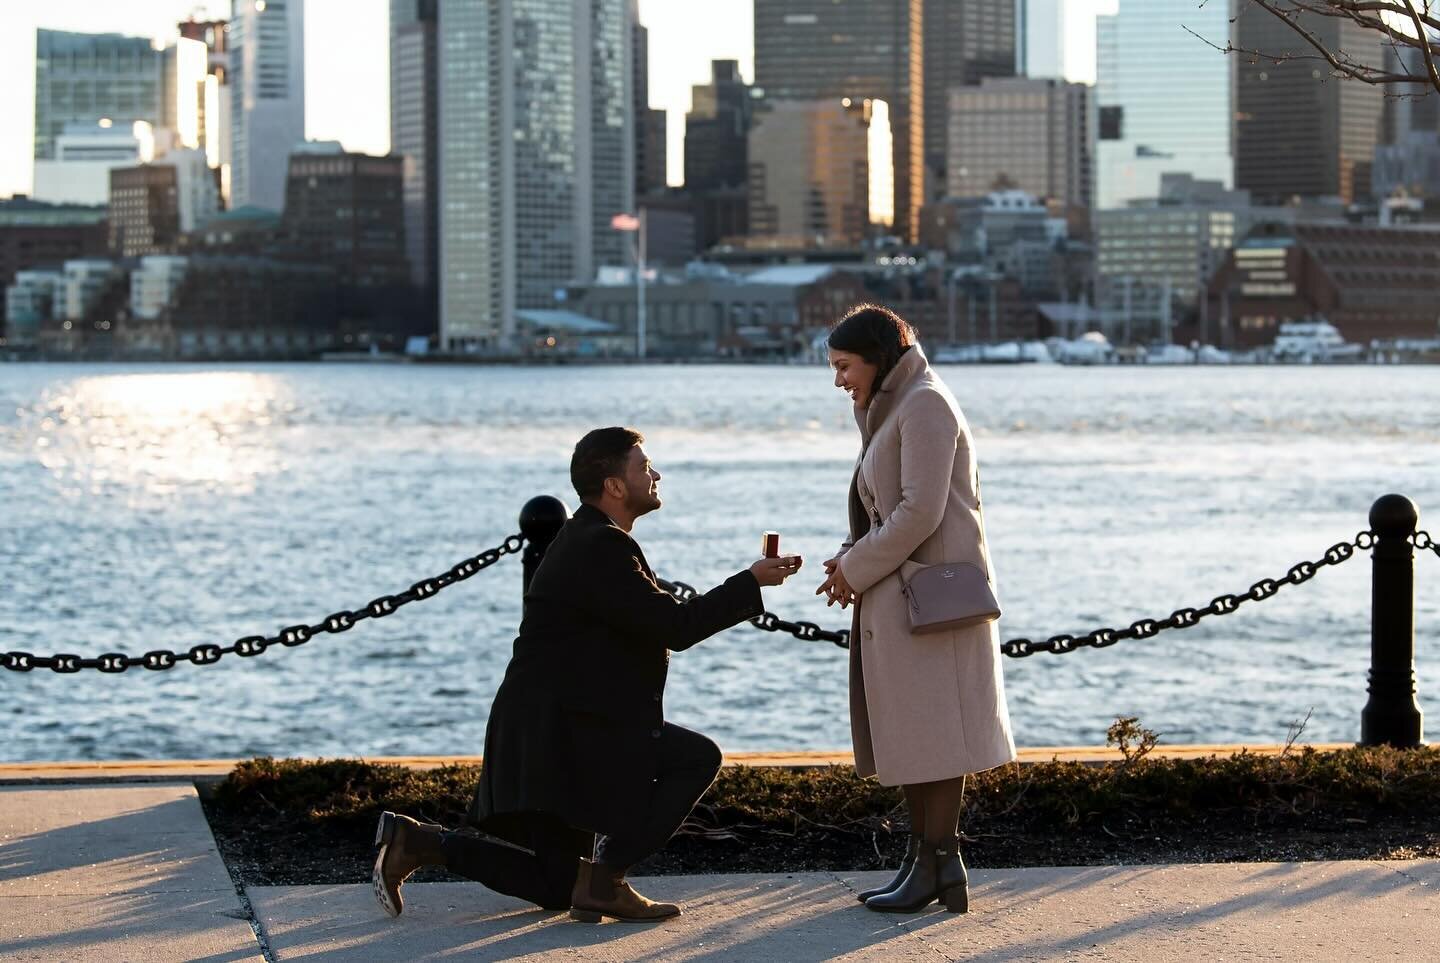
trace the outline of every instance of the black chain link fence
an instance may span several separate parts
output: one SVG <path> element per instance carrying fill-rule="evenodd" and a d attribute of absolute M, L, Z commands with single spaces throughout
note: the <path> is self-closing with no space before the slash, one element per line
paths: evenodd
<path fill-rule="evenodd" d="M 183 652 L 156 650 L 139 657 L 113 652 L 90 658 L 64 653 L 46 657 L 20 651 L 0 652 L 0 667 L 21 673 L 43 668 L 66 674 L 92 669 L 111 674 L 139 667 L 162 672 L 184 662 L 210 666 L 229 653 L 253 658 L 275 645 L 296 647 L 321 634 L 341 634 L 363 621 L 388 616 L 409 603 L 429 598 L 444 588 L 467 579 L 500 561 L 504 556 L 520 552 L 526 542 L 522 535 L 511 535 L 500 545 L 460 562 L 444 573 L 418 582 L 398 594 L 378 597 L 360 609 L 338 611 L 315 624 L 286 627 L 273 636 L 246 636 L 227 646 L 203 643 Z M 1021 659 L 1040 652 L 1066 654 L 1085 647 L 1104 648 L 1126 639 L 1149 639 L 1166 630 L 1192 627 L 1205 617 L 1231 614 L 1247 601 L 1266 601 L 1287 585 L 1304 584 L 1324 568 L 1345 563 L 1359 550 L 1370 550 L 1377 540 L 1373 532 L 1363 531 L 1350 541 L 1334 544 L 1317 561 L 1303 561 L 1291 567 L 1283 577 L 1258 580 L 1245 593 L 1219 595 L 1204 607 L 1179 609 L 1164 619 L 1140 619 L 1123 628 L 1101 628 L 1082 635 L 1058 634 L 1039 642 L 1020 637 L 1001 644 L 1004 655 Z M 768 611 L 750 620 L 751 625 L 764 631 L 786 633 L 802 641 L 827 642 L 848 650 L 850 630 L 828 630 L 810 621 L 790 621 Z M 659 584 L 678 599 L 685 602 L 699 593 L 685 582 L 660 580 Z M 1440 558 L 1440 547 L 1425 530 L 1410 535 L 1410 543 L 1420 551 L 1429 550 Z"/>
<path fill-rule="evenodd" d="M 212 665 L 228 654 L 250 657 L 258 656 L 275 644 L 296 648 L 320 634 L 337 634 L 348 630 L 363 621 L 381 618 L 392 614 L 409 603 L 432 597 L 444 588 L 465 580 L 500 561 L 504 556 L 520 552 L 524 545 L 523 535 L 511 535 L 501 545 L 459 562 L 445 573 L 417 582 L 400 593 L 378 597 L 359 609 L 339 611 L 312 625 L 301 624 L 282 629 L 274 636 L 246 636 L 227 646 L 208 644 L 197 645 L 184 652 L 157 650 L 138 657 L 112 652 L 93 658 L 84 658 L 69 653 L 44 657 L 18 651 L 0 653 L 0 667 L 20 673 L 45 668 L 65 675 L 90 668 L 107 673 L 118 673 L 137 667 L 158 671 L 168 670 L 183 662 L 199 665 Z"/>
<path fill-rule="evenodd" d="M 1261 601 L 1273 597 L 1285 585 L 1299 585 L 1312 579 L 1322 568 L 1341 564 L 1353 557 L 1357 549 L 1368 550 L 1376 543 L 1374 532 L 1364 531 L 1350 541 L 1333 544 L 1318 561 L 1303 561 L 1291 567 L 1285 575 L 1275 579 L 1263 579 L 1255 583 L 1245 593 L 1220 595 L 1202 608 L 1180 608 L 1164 619 L 1141 619 L 1124 628 L 1100 628 L 1083 635 L 1060 634 L 1041 641 L 1019 638 L 1002 643 L 1001 652 L 1008 657 L 1023 658 L 1041 652 L 1063 655 L 1084 647 L 1104 648 L 1126 639 L 1148 639 L 1165 630 L 1191 627 L 1207 616 L 1231 614 L 1247 601 Z M 827 630 L 814 623 L 805 621 L 791 622 L 768 611 L 750 621 L 753 626 L 764 631 L 788 633 L 801 640 L 827 642 L 848 650 L 850 630 Z M 685 583 L 660 580 L 660 585 L 682 600 L 693 597 L 697 590 Z M 1411 538 L 1416 548 L 1430 548 L 1440 557 L 1440 546 L 1435 545 L 1426 533 L 1420 532 Z"/>

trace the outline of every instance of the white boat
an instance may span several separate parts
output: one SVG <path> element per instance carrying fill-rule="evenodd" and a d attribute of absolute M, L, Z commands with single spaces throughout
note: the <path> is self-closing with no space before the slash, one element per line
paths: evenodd
<path fill-rule="evenodd" d="M 1197 353 L 1185 346 L 1174 344 L 1148 346 L 1143 357 L 1143 363 L 1150 365 L 1187 365 L 1197 363 Z"/>
<path fill-rule="evenodd" d="M 929 359 L 932 363 L 943 364 L 969 364 L 978 363 L 983 360 L 983 346 L 978 344 L 961 344 L 957 345 L 942 345 L 935 348 L 929 355 Z"/>
<path fill-rule="evenodd" d="M 1323 319 L 1316 319 L 1281 323 L 1271 353 L 1272 360 L 1279 362 L 1302 363 L 1319 363 L 1360 360 L 1365 351 L 1365 346 L 1357 343 L 1346 342 L 1334 326 Z"/>
<path fill-rule="evenodd" d="M 1062 339 L 1052 342 L 1050 350 L 1060 364 L 1084 365 L 1106 364 L 1114 362 L 1116 355 L 1115 350 L 1103 333 L 1091 331 L 1076 339 L 1067 341 Z"/>
<path fill-rule="evenodd" d="M 994 364 L 1053 363 L 1054 359 L 1043 341 L 1005 342 L 997 344 L 975 344 L 943 345 L 936 347 L 930 355 L 932 362 L 944 364 L 972 364 L 977 363 Z"/>

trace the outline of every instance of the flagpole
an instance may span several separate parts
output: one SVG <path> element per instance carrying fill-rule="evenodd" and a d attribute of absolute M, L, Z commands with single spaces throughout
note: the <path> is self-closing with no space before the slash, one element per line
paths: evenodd
<path fill-rule="evenodd" d="M 644 284 L 645 276 L 646 220 L 647 210 L 641 206 L 639 212 L 637 263 L 637 359 L 643 360 L 646 355 L 646 310 Z"/>

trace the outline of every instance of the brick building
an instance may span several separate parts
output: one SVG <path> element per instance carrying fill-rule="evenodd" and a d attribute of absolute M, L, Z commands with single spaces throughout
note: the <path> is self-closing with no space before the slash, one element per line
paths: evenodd
<path fill-rule="evenodd" d="M 1378 227 L 1336 223 L 1291 225 L 1268 223 L 1256 227 L 1235 248 L 1211 280 L 1207 290 L 1209 317 L 1218 321 L 1222 345 L 1250 346 L 1272 344 L 1280 323 L 1318 315 L 1335 325 L 1346 340 L 1356 342 L 1396 338 L 1433 339 L 1440 335 L 1440 313 L 1434 293 L 1440 289 L 1440 229 L 1416 227 Z"/>

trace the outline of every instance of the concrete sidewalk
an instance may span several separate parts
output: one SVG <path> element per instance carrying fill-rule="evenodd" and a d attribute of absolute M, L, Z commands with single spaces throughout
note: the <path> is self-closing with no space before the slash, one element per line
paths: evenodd
<path fill-rule="evenodd" d="M 852 894 L 886 875 L 825 873 L 667 877 L 636 881 L 648 896 L 681 901 L 685 916 L 653 926 L 577 923 L 468 883 L 407 884 L 407 912 L 397 921 L 382 915 L 366 885 L 247 888 L 242 902 L 222 864 L 192 785 L 147 783 L 142 785 L 0 786 L 0 960 L 242 961 L 555 960 L 635 961 L 1010 960 L 1092 959 L 1125 961 L 1216 960 L 1440 959 L 1440 860 L 974 870 L 971 914 L 957 917 L 936 909 L 909 917 L 868 912 Z"/>
<path fill-rule="evenodd" d="M 854 892 L 882 880 L 885 874 L 740 875 L 657 878 L 635 882 L 648 896 L 681 901 L 686 915 L 660 925 L 584 924 L 496 895 L 475 884 L 435 883 L 406 885 L 406 913 L 396 921 L 382 915 L 366 886 L 251 888 L 249 894 L 276 960 L 359 961 L 437 959 L 545 961 L 738 961 L 812 963 L 821 961 L 1072 960 L 1146 961 L 1281 960 L 1432 960 L 1440 958 L 1440 862 L 1248 864 L 973 871 L 971 913 L 957 917 L 937 908 L 912 916 L 879 915 L 857 904 Z"/>
<path fill-rule="evenodd" d="M 249 917 L 220 858 L 192 784 L 136 786 L 90 786 L 0 787 L 0 960 L 142 960 L 146 963 L 202 960 L 220 963 L 263 960 Z"/>

